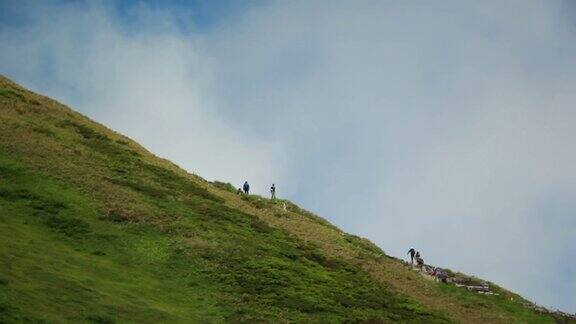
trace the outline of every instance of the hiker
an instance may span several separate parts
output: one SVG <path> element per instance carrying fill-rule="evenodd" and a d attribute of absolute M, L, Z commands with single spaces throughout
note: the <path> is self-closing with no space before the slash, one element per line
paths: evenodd
<path fill-rule="evenodd" d="M 434 276 L 436 277 L 437 281 L 445 283 L 447 282 L 447 273 L 440 268 L 436 268 L 434 272 Z"/>
<path fill-rule="evenodd" d="M 414 263 L 414 259 L 415 255 L 416 252 L 414 248 L 410 248 L 412 249 L 409 249 L 408 254 L 410 255 L 411 261 L 411 265 L 415 264 Z"/>
<path fill-rule="evenodd" d="M 420 252 L 416 252 L 415 258 L 416 258 L 417 267 L 418 267 L 421 271 L 424 265 L 424 261 L 421 257 Z"/>
<path fill-rule="evenodd" d="M 249 194 L 250 187 L 247 181 L 246 180 L 243 186 L 243 189 L 245 194 Z"/>
<path fill-rule="evenodd" d="M 238 194 L 236 195 L 241 195 L 243 192 L 241 188 L 238 188 L 236 192 Z"/>
<path fill-rule="evenodd" d="M 270 189 L 271 194 L 271 198 L 273 201 L 276 197 L 276 189 L 275 184 L 272 184 L 271 188 Z"/>
<path fill-rule="evenodd" d="M 417 266 L 421 271 L 424 265 L 424 260 L 420 257 L 416 257 Z"/>

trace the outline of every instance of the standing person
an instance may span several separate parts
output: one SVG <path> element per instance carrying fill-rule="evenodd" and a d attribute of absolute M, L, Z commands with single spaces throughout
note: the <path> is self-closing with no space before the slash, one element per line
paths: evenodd
<path fill-rule="evenodd" d="M 246 180 L 243 186 L 243 189 L 245 194 L 249 194 L 250 187 L 247 181 Z"/>
<path fill-rule="evenodd" d="M 408 252 L 409 256 L 410 254 L 411 261 L 411 265 L 413 265 L 416 252 L 414 248 L 410 248 Z"/>
<path fill-rule="evenodd" d="M 271 188 L 270 189 L 271 194 L 271 198 L 273 201 L 276 197 L 276 189 L 275 184 L 272 184 Z"/>

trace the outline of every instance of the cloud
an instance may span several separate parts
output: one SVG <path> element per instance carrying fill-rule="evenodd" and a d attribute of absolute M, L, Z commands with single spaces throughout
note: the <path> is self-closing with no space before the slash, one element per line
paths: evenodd
<path fill-rule="evenodd" d="M 347 2 L 316 3 L 294 1 L 274 4 L 249 12 L 241 23 L 219 30 L 209 38 L 211 55 L 217 63 L 215 74 L 227 119 L 248 126 L 247 131 L 282 142 L 289 157 L 287 181 L 280 185 L 294 198 L 352 232 L 364 234 L 394 255 L 402 256 L 412 244 L 422 251 L 429 262 L 488 278 L 544 304 L 576 312 L 573 251 L 576 239 L 567 229 L 576 225 L 573 215 L 576 211 L 576 150 L 573 145 L 576 97 L 573 93 L 575 62 L 574 29 L 564 15 L 561 2 L 474 2 L 450 1 L 441 3 Z"/>
<path fill-rule="evenodd" d="M 265 184 L 272 182 L 273 142 L 249 136 L 236 130 L 233 124 L 223 122 L 218 115 L 210 88 L 211 81 L 210 60 L 204 53 L 199 37 L 181 32 L 171 11 L 153 11 L 141 4 L 129 10 L 130 24 L 126 25 L 111 7 L 96 3 L 92 4 L 41 5 L 28 8 L 28 15 L 32 22 L 24 27 L 6 28 L 0 34 L 3 43 L 2 66 L 4 72 L 36 90 L 49 94 L 103 123 L 132 137 L 160 156 L 173 160 L 182 166 L 209 179 L 225 179 L 239 185 L 246 179 Z M 266 192 L 264 184 L 261 191 Z"/>
<path fill-rule="evenodd" d="M 543 304 L 575 312 L 576 238 L 570 230 L 576 225 L 576 149 L 574 143 L 576 52 L 575 29 L 564 1 L 494 1 L 394 2 L 390 1 L 270 2 L 246 9 L 235 18 L 203 31 L 180 28 L 181 16 L 174 18 L 170 11 L 151 11 L 144 5 L 133 12 L 136 18 L 129 26 L 106 6 L 64 5 L 29 8 L 35 23 L 0 31 L 3 48 L 0 67 L 17 80 L 56 97 L 141 142 L 154 151 L 203 176 L 240 182 L 247 177 L 264 191 L 269 182 L 276 182 L 280 193 L 312 209 L 347 230 L 367 236 L 393 255 L 402 256 L 411 245 L 422 251 L 427 262 L 486 277 Z"/>

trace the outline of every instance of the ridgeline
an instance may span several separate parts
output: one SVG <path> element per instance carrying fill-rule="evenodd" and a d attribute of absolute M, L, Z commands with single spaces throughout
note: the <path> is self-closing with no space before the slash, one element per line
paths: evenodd
<path fill-rule="evenodd" d="M 231 185 L 208 181 L 186 172 L 170 162 L 157 157 L 130 139 L 94 122 L 54 100 L 31 92 L 0 76 L 0 323 L 38 322 L 111 323 L 303 322 L 358 322 L 375 323 L 396 321 L 433 323 L 454 322 L 496 323 L 527 322 L 550 323 L 571 321 L 569 317 L 540 311 L 516 294 L 491 284 L 492 296 L 427 279 L 398 260 L 388 256 L 368 240 L 343 232 L 325 220 L 284 200 L 271 200 L 256 196 L 237 195 Z"/>

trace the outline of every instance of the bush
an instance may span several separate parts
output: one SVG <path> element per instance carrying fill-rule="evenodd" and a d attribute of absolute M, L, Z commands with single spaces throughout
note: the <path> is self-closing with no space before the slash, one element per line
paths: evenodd
<path fill-rule="evenodd" d="M 251 223 L 251 228 L 256 231 L 262 233 L 269 233 L 273 231 L 273 229 L 264 222 L 261 220 L 255 217 L 253 217 Z"/>
<path fill-rule="evenodd" d="M 86 317 L 86 320 L 93 323 L 104 324 L 112 324 L 116 322 L 111 318 L 105 315 L 90 315 Z"/>
<path fill-rule="evenodd" d="M 85 125 L 84 125 L 68 119 L 58 124 L 60 125 L 58 126 L 72 128 L 85 139 L 94 139 L 106 141 L 111 140 L 105 135 L 100 133 Z"/>
<path fill-rule="evenodd" d="M 0 189 L 0 198 L 2 198 L 9 201 L 14 201 L 22 199 L 23 200 L 37 200 L 41 198 L 37 195 L 36 195 L 25 189 L 18 189 L 14 190 L 6 189 Z"/>
<path fill-rule="evenodd" d="M 41 126 L 37 126 L 31 129 L 37 133 L 45 135 L 51 137 L 55 137 L 55 133 L 50 129 L 46 127 Z"/>
<path fill-rule="evenodd" d="M 139 179 L 138 180 L 120 179 L 107 179 L 112 183 L 130 188 L 145 195 L 156 198 L 163 198 L 170 194 L 170 191 L 144 182 Z"/>
<path fill-rule="evenodd" d="M 236 192 L 236 190 L 234 186 L 230 183 L 226 183 L 219 181 L 213 181 L 212 184 L 213 185 L 218 188 L 222 190 L 228 191 L 234 193 Z"/>
<path fill-rule="evenodd" d="M 345 234 L 345 237 L 346 241 L 350 243 L 356 247 L 364 251 L 378 255 L 384 255 L 384 252 L 377 246 L 371 242 L 369 240 L 355 235 Z"/>
<path fill-rule="evenodd" d="M 26 101 L 24 95 L 21 94 L 13 90 L 5 88 L 0 88 L 0 96 L 11 99 L 18 99 L 22 101 Z"/>
<path fill-rule="evenodd" d="M 66 204 L 62 202 L 50 199 L 44 199 L 38 199 L 34 200 L 31 204 L 32 208 L 34 208 L 36 212 L 36 214 L 43 213 L 47 213 L 51 215 L 56 215 L 62 210 L 67 208 Z"/>
<path fill-rule="evenodd" d="M 199 196 L 203 198 L 217 202 L 223 202 L 223 199 L 212 194 L 209 191 L 195 183 L 191 180 L 184 177 L 169 169 L 150 164 L 141 163 L 137 166 L 152 176 L 155 181 L 162 187 L 171 189 L 185 195 L 190 195 Z"/>
<path fill-rule="evenodd" d="M 46 225 L 51 228 L 58 232 L 62 233 L 69 237 L 76 238 L 89 233 L 91 231 L 89 224 L 82 220 L 74 218 L 68 218 L 52 216 L 46 219 Z"/>
<path fill-rule="evenodd" d="M 271 200 L 260 197 L 262 196 L 254 195 L 242 195 L 242 200 L 246 201 L 252 205 L 254 207 L 258 209 L 262 209 L 267 208 L 274 204 Z"/>
<path fill-rule="evenodd" d="M 37 214 L 46 213 L 51 215 L 55 215 L 68 207 L 65 203 L 50 198 L 46 198 L 33 193 L 26 189 L 12 189 L 0 188 L 0 198 L 8 201 L 12 201 L 23 200 L 28 201 L 31 207 L 35 210 L 34 214 L 39 215 Z"/>
<path fill-rule="evenodd" d="M 103 220 L 105 220 L 110 221 L 116 223 L 120 223 L 125 222 L 131 219 L 132 217 L 121 210 L 109 210 L 106 214 L 106 216 L 102 216 L 98 219 Z"/>

